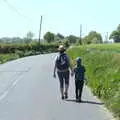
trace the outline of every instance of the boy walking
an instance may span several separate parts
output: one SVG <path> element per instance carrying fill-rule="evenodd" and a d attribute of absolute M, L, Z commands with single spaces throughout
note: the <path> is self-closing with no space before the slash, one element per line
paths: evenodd
<path fill-rule="evenodd" d="M 83 90 L 84 80 L 85 68 L 82 64 L 81 66 L 81 59 L 82 58 L 78 57 L 76 59 L 76 65 L 74 69 L 75 77 L 75 91 L 76 97 L 76 101 L 81 102 L 82 90 Z"/>

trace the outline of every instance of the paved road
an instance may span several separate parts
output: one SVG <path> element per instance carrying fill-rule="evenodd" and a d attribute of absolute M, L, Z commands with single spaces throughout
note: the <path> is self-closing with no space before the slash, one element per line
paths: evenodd
<path fill-rule="evenodd" d="M 53 78 L 52 77 L 53 62 L 52 61 L 54 60 L 55 54 L 48 54 L 50 55 L 34 56 L 20 59 L 1 65 L 0 66 L 0 120 L 112 120 L 111 116 L 105 111 L 102 104 L 92 96 L 91 92 L 85 86 L 84 88 L 83 103 L 76 103 L 74 100 L 74 81 L 71 77 L 69 94 L 69 98 L 67 101 L 63 101 L 60 99 L 58 86 L 59 88 L 58 80 Z"/>

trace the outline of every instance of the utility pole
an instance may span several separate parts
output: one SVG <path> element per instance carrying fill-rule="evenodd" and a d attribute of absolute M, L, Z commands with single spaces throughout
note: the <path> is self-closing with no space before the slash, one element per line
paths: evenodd
<path fill-rule="evenodd" d="M 81 46 L 82 44 L 82 24 L 80 24 L 80 42 L 79 40 Z"/>
<path fill-rule="evenodd" d="M 107 42 L 108 40 L 108 32 L 105 34 L 107 34 L 106 37 Z"/>
<path fill-rule="evenodd" d="M 108 41 L 108 31 L 105 36 L 105 41 L 109 42 Z"/>
<path fill-rule="evenodd" d="M 40 23 L 39 36 L 39 44 L 40 46 L 41 34 L 42 22 L 42 17 L 41 15 Z"/>

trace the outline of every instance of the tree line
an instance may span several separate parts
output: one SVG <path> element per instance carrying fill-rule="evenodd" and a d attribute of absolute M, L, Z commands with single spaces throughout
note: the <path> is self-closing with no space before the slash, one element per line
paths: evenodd
<path fill-rule="evenodd" d="M 86 44 L 97 44 L 102 43 L 106 42 L 105 43 L 109 41 L 103 41 L 102 35 L 99 33 L 95 31 L 91 31 L 88 33 L 89 34 L 81 38 L 77 36 L 73 35 L 65 36 L 59 33 L 55 34 L 49 31 L 44 34 L 42 42 L 44 41 L 45 42 L 49 43 L 58 42 L 62 42 L 66 44 L 66 45 L 71 44 L 81 44 L 79 43 Z M 0 39 L 0 43 L 18 43 L 22 44 L 23 43 L 28 44 L 33 42 L 37 42 L 38 41 L 37 39 L 33 39 L 34 35 L 31 31 L 29 31 L 24 38 L 15 37 L 11 38 L 9 38 L 5 37 Z M 112 39 L 115 43 L 119 43 L 120 41 L 120 23 L 117 28 L 115 29 L 117 30 L 112 31 L 109 37 L 110 41 Z"/>
<path fill-rule="evenodd" d="M 57 34 L 53 34 L 55 33 L 49 32 L 45 33 L 44 37 L 44 41 L 45 39 L 48 43 L 56 41 L 61 41 L 59 42 L 63 41 L 68 42 L 71 44 L 76 44 L 74 43 L 78 44 L 82 43 L 83 44 L 95 44 L 106 43 L 110 41 L 105 41 L 104 41 L 101 34 L 95 31 L 91 31 L 87 34 L 89 35 L 87 35 L 82 38 L 78 37 L 74 35 L 70 35 L 66 37 L 59 33 Z M 119 24 L 116 30 L 112 31 L 112 32 L 109 37 L 109 40 L 113 39 L 112 40 L 116 43 L 119 43 L 120 41 L 120 24 Z"/>

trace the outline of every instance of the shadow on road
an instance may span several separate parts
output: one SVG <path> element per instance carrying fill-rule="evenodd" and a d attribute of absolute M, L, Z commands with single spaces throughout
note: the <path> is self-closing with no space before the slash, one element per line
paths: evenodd
<path fill-rule="evenodd" d="M 93 104 L 99 105 L 103 105 L 104 103 L 92 101 L 81 100 L 83 101 L 79 102 L 78 102 L 74 99 L 69 99 L 64 101 L 71 102 L 80 103 Z"/>

